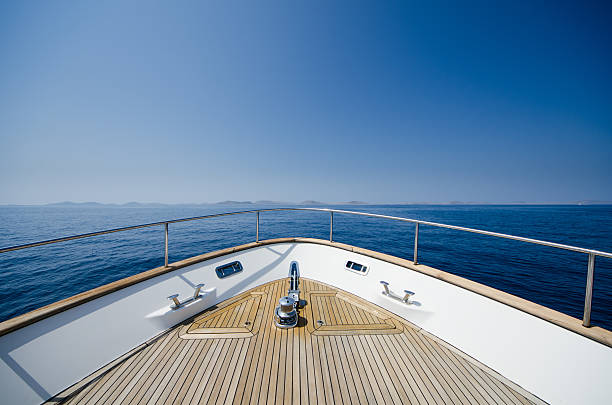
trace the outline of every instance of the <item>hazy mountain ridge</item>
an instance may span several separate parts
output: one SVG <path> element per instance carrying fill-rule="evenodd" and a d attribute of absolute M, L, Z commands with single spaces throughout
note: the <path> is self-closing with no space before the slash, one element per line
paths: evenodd
<path fill-rule="evenodd" d="M 66 201 L 43 204 L 0 204 L 0 207 L 70 207 L 89 208 L 104 207 L 127 208 L 153 208 L 176 207 L 200 207 L 223 206 L 310 206 L 343 205 L 369 205 L 373 206 L 384 205 L 612 205 L 612 201 L 598 200 L 584 200 L 568 202 L 534 202 L 518 201 L 497 203 L 471 201 L 429 202 L 424 201 L 389 203 L 372 203 L 361 201 L 333 202 L 324 202 L 313 200 L 307 200 L 300 202 L 277 201 L 271 200 L 243 201 L 231 200 L 219 201 L 221 202 L 183 203 L 132 202 L 122 203 L 103 203 L 91 201 L 85 202 L 80 202 Z"/>

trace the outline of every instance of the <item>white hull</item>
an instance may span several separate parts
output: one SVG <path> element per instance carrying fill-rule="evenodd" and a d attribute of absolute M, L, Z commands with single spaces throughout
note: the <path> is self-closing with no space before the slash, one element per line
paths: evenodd
<path fill-rule="evenodd" d="M 463 351 L 543 400 L 552 403 L 612 403 L 612 390 L 608 383 L 612 370 L 612 348 L 514 308 L 465 289 L 392 263 L 325 244 L 313 243 L 280 243 L 254 247 L 187 266 L 116 291 L 62 312 L 0 337 L 0 379 L 5 402 L 10 403 L 40 403 L 168 328 L 210 306 L 264 283 L 286 277 L 291 261 L 299 262 L 301 276 L 332 285 L 359 296 L 396 314 Z M 193 294 L 193 285 L 204 283 L 204 298 L 176 311 L 169 311 L 166 297 L 174 293 L 186 298 Z M 407 305 L 382 294 L 381 280 L 388 281 L 391 291 L 413 290 L 415 305 Z M 216 277 L 215 266 L 239 259 L 245 271 L 223 279 Z M 344 267 L 348 260 L 366 264 L 370 267 L 366 275 L 349 271 Z"/>

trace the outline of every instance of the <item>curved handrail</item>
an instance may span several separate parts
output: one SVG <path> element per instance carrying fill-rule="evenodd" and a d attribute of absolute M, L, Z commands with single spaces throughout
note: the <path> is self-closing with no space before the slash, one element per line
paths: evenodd
<path fill-rule="evenodd" d="M 590 326 L 590 320 L 594 267 L 595 256 L 612 258 L 612 253 L 552 242 L 489 231 L 472 228 L 401 217 L 370 213 L 326 208 L 286 207 L 288 208 L 270 208 L 240 211 L 230 212 L 169 220 L 117 228 L 70 236 L 1 248 L 0 253 L 24 249 L 39 246 L 101 235 L 163 225 L 165 229 L 165 266 L 168 266 L 168 224 L 226 216 L 255 213 L 257 217 L 256 228 L 256 241 L 259 241 L 259 214 L 263 212 L 284 211 L 305 211 L 326 212 L 330 213 L 330 242 L 333 241 L 333 213 L 363 216 L 407 222 L 415 224 L 414 264 L 417 264 L 419 225 L 424 225 L 474 233 L 546 246 L 588 254 L 588 265 L 584 314 L 583 321 L 583 326 Z"/>
<path fill-rule="evenodd" d="M 56 243 L 95 236 L 119 232 L 168 224 L 216 217 L 250 213 L 256 212 L 258 210 L 251 210 L 247 211 L 243 211 L 208 215 L 204 216 L 192 217 L 150 223 L 130 226 L 117 228 L 81 234 L 58 238 L 42 241 L 8 247 L 0 249 L 0 253 L 3 253 L 38 246 Z"/>
<path fill-rule="evenodd" d="M 328 212 L 371 217 L 387 219 L 450 229 L 469 232 L 541 245 L 605 257 L 612 258 L 612 253 L 552 242 L 489 231 L 479 229 L 407 218 L 355 211 L 340 210 L 325 208 L 303 208 L 292 207 L 288 208 L 274 208 L 250 210 L 230 212 L 200 216 L 175 219 L 117 228 L 81 234 L 24 244 L 12 246 L 4 248 L 0 248 L 0 253 L 72 240 L 142 228 L 157 226 L 168 224 L 226 216 L 263 212 L 278 211 L 309 211 Z"/>

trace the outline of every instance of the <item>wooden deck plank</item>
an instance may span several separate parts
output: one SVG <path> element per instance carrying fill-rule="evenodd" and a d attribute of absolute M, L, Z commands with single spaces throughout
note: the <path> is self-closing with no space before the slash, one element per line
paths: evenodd
<path fill-rule="evenodd" d="M 327 365 L 326 360 L 322 358 L 320 351 L 321 347 L 319 345 L 319 337 L 315 336 L 311 336 L 311 345 L 313 352 L 313 361 L 316 389 L 317 394 L 316 401 L 319 404 L 333 403 L 333 399 L 331 391 L 331 387 L 329 381 L 329 375 L 327 371 Z"/>
<path fill-rule="evenodd" d="M 245 301 L 243 305 L 236 318 L 236 322 L 234 324 L 235 327 L 243 327 L 247 319 L 254 302 L 254 299 L 250 298 L 246 301 Z"/>
<path fill-rule="evenodd" d="M 280 351 L 285 353 L 284 373 L 279 375 L 278 384 L 279 386 L 283 386 L 284 395 L 277 398 L 275 402 L 285 404 L 290 404 L 292 400 L 292 384 L 293 376 L 292 372 L 293 360 L 293 333 L 295 329 L 291 327 L 291 329 L 282 330 L 284 345 L 280 347 Z M 284 374 L 284 382 L 282 378 Z"/>
<path fill-rule="evenodd" d="M 176 374 L 177 378 L 173 381 L 170 381 L 172 388 L 167 394 L 165 398 L 160 398 L 160 403 L 170 404 L 177 403 L 177 398 L 183 390 L 188 381 L 190 382 L 195 374 L 197 367 L 194 367 L 196 363 L 200 361 L 203 350 L 212 343 L 211 340 L 202 340 L 196 342 L 196 347 L 191 356 L 189 356 L 189 360 L 182 372 Z"/>
<path fill-rule="evenodd" d="M 339 309 L 341 312 L 344 318 L 344 322 L 347 324 L 356 324 L 355 320 L 353 318 L 350 310 L 349 309 L 349 305 L 343 300 L 336 297 L 335 301 L 338 305 Z"/>
<path fill-rule="evenodd" d="M 369 337 L 371 342 L 374 346 L 381 359 L 382 363 L 385 367 L 398 394 L 402 403 L 414 403 L 418 402 L 417 398 L 409 384 L 401 383 L 406 381 L 401 374 L 400 368 L 395 358 L 389 355 L 390 348 L 386 336 L 381 336 L 373 335 Z"/>
<path fill-rule="evenodd" d="M 95 383 L 99 388 L 96 390 L 83 389 L 79 392 L 71 399 L 66 403 L 74 404 L 81 403 L 91 403 L 95 404 L 99 398 L 106 394 L 107 390 L 113 386 L 119 378 L 131 369 L 134 364 L 147 358 L 144 356 L 132 356 L 121 364 L 118 368 L 112 370 L 101 377 Z M 154 350 L 150 347 L 148 347 L 149 351 Z"/>
<path fill-rule="evenodd" d="M 337 318 L 337 325 L 346 325 L 351 323 L 347 317 L 344 308 L 342 304 L 342 300 L 338 299 L 334 296 L 329 298 L 329 303 L 330 301 L 332 311 L 333 311 Z"/>
<path fill-rule="evenodd" d="M 512 404 L 516 401 L 505 385 L 493 378 L 483 371 L 473 366 L 471 367 L 480 375 L 482 379 L 486 381 L 488 385 L 496 391 L 498 395 L 503 401 L 504 403 L 508 404 Z"/>
<path fill-rule="evenodd" d="M 446 358 L 446 356 L 441 352 L 441 348 L 434 342 L 429 339 L 422 339 L 422 342 L 430 349 L 430 353 L 434 356 L 440 366 L 445 369 L 449 379 L 459 390 L 468 404 L 481 403 L 470 391 L 467 387 L 469 384 L 461 372 L 456 367 L 453 362 Z"/>
<path fill-rule="evenodd" d="M 384 399 L 385 395 L 382 390 L 380 385 L 378 379 L 375 378 L 375 373 L 371 363 L 365 351 L 361 340 L 361 336 L 351 336 L 358 354 L 356 358 L 362 363 L 365 373 L 368 377 L 368 381 L 370 382 L 372 393 L 376 400 L 376 403 L 381 404 L 385 402 Z"/>
<path fill-rule="evenodd" d="M 391 357 L 396 361 L 399 372 L 403 374 L 403 381 L 410 387 L 415 398 L 414 404 L 415 403 L 427 405 L 428 401 L 423 392 L 423 389 L 418 382 L 418 377 L 416 377 L 416 372 L 411 362 L 407 360 L 405 355 L 392 338 L 387 338 L 387 346 Z M 434 402 L 432 398 L 432 403 Z"/>
<path fill-rule="evenodd" d="M 362 404 L 367 402 L 363 388 L 361 384 L 361 380 L 358 375 L 354 361 L 347 353 L 346 349 L 347 343 L 342 339 L 346 336 L 337 336 L 333 338 L 335 341 L 341 362 L 343 364 L 344 374 L 347 380 L 347 383 L 349 387 L 349 395 L 352 403 Z"/>
<path fill-rule="evenodd" d="M 270 377 L 265 382 L 268 388 L 266 402 L 269 404 L 274 404 L 278 402 L 282 403 L 282 398 L 284 397 L 285 387 L 285 376 L 287 353 L 287 330 L 285 330 L 274 328 L 272 332 L 273 339 L 270 337 L 270 343 L 274 343 L 268 347 L 268 354 L 271 359 Z M 276 298 L 272 302 L 277 303 Z"/>
<path fill-rule="evenodd" d="M 69 403 L 90 403 L 94 404 L 108 392 L 108 390 L 112 388 L 117 381 L 123 381 L 119 378 L 126 373 L 132 368 L 134 364 L 144 360 L 147 357 L 134 356 L 123 363 L 119 368 L 108 373 L 95 383 L 99 387 L 97 391 L 85 389 L 78 393 Z M 125 381 L 130 381 L 126 379 Z"/>
<path fill-rule="evenodd" d="M 169 351 L 166 357 L 160 361 L 158 368 L 154 370 L 146 377 L 141 378 L 141 382 L 139 385 L 140 394 L 136 393 L 132 401 L 125 400 L 129 403 L 147 403 L 149 400 L 159 388 L 163 389 L 171 377 L 170 373 L 178 368 L 178 366 L 193 344 L 193 342 L 181 342 L 180 344 L 174 347 L 173 351 Z"/>
<path fill-rule="evenodd" d="M 162 378 L 169 366 L 170 359 L 174 358 L 179 353 L 181 348 L 184 346 L 184 342 L 180 342 L 175 339 L 156 359 L 143 370 L 137 374 L 127 387 L 117 396 L 116 403 L 136 403 L 148 393 L 148 389 L 151 387 L 154 380 Z"/>
<path fill-rule="evenodd" d="M 323 306 L 322 306 L 324 314 L 326 315 L 326 324 L 333 325 L 337 325 L 341 323 L 337 317 L 336 315 L 336 311 L 333 309 L 331 300 L 328 296 L 324 296 L 320 299 L 323 301 Z"/>
<path fill-rule="evenodd" d="M 152 364 L 158 364 L 158 358 L 164 355 L 172 346 L 176 340 L 173 335 L 177 332 L 173 331 L 166 336 L 162 343 L 156 346 L 156 350 L 149 356 L 142 356 L 142 361 L 130 370 L 129 374 L 121 379 L 121 383 L 112 390 L 107 391 L 111 395 L 107 397 L 101 397 L 99 403 L 119 403 L 139 381 L 142 376 Z"/>
<path fill-rule="evenodd" d="M 233 377 L 229 385 L 225 385 L 227 389 L 222 402 L 220 397 L 217 400 L 217 405 L 222 403 L 228 405 L 233 403 L 238 385 L 241 381 L 240 379 L 241 373 L 236 373 L 232 371 L 237 370 L 242 370 L 244 363 L 246 359 L 246 354 L 250 346 L 250 340 L 242 339 L 243 343 L 242 350 L 238 355 L 238 361 L 234 369 L 230 369 L 230 372 L 233 372 Z M 223 396 L 223 391 L 220 395 Z"/>
<path fill-rule="evenodd" d="M 446 396 L 444 399 L 450 398 L 450 401 L 455 404 L 460 404 L 463 402 L 452 387 L 452 380 L 449 375 L 445 372 L 444 367 L 437 362 L 434 356 L 427 347 L 424 346 L 419 338 L 412 330 L 409 329 L 404 333 L 412 338 L 413 346 L 420 354 L 426 365 L 431 371 L 434 376 L 435 380 L 439 382 L 440 386 L 439 390 L 442 390 Z"/>
<path fill-rule="evenodd" d="M 459 363 L 461 361 L 450 355 L 448 349 L 442 346 L 436 344 L 430 340 L 427 342 L 432 343 L 432 347 L 439 351 L 446 364 L 453 372 L 460 382 L 460 386 L 467 396 L 471 403 L 486 404 L 487 400 L 478 392 L 469 378 L 465 376 L 464 370 L 462 368 Z"/>
<path fill-rule="evenodd" d="M 401 387 L 396 385 L 396 380 L 391 377 L 392 370 L 385 363 L 382 358 L 384 354 L 378 351 L 372 340 L 374 337 L 367 335 L 361 337 L 364 344 L 370 352 L 373 359 L 379 370 L 379 372 L 382 378 L 381 381 L 385 385 L 389 395 L 386 400 L 391 400 L 392 403 L 405 403 L 408 398 L 404 395 L 400 396 Z"/>
<path fill-rule="evenodd" d="M 453 352 L 447 349 L 443 348 L 446 352 L 449 359 L 454 360 L 456 365 L 459 370 L 465 377 L 468 381 L 471 387 L 473 387 L 473 393 L 475 393 L 481 397 L 484 403 L 494 403 L 493 399 L 492 399 L 478 382 L 473 378 L 471 374 L 466 368 L 466 362 L 461 361 L 461 359 L 455 357 Z"/>
<path fill-rule="evenodd" d="M 318 353 L 320 368 L 323 378 L 324 396 L 325 400 L 324 403 L 333 404 L 335 399 L 333 394 L 337 395 L 337 402 L 340 403 L 341 399 L 339 392 L 335 394 L 332 388 L 332 382 L 331 373 L 328 356 L 327 355 L 323 337 L 312 336 L 312 338 Z M 319 315 L 320 320 L 324 321 L 326 324 L 330 322 L 327 316 L 327 306 L 320 296 L 314 296 L 314 309 Z M 316 290 L 321 290 L 320 286 L 315 285 Z M 338 389 L 337 384 L 334 389 Z"/>
<path fill-rule="evenodd" d="M 308 351 L 306 344 L 305 327 L 299 327 L 297 332 L 298 336 L 298 344 L 299 368 L 297 377 L 294 372 L 294 379 L 297 378 L 300 383 L 300 399 L 298 403 L 303 404 L 309 404 L 309 377 L 307 357 Z M 303 325 L 305 318 L 299 321 Z"/>
<path fill-rule="evenodd" d="M 324 404 L 324 395 L 322 381 L 320 371 L 320 362 L 318 358 L 318 352 L 315 348 L 311 337 L 308 333 L 306 327 L 303 327 L 301 332 L 303 333 L 305 338 L 306 354 L 308 377 L 308 395 L 309 393 L 308 402 L 310 404 Z M 316 315 L 311 316 L 311 311 L 301 311 L 303 316 L 304 316 L 306 325 L 310 324 L 311 326 L 316 323 Z M 314 291 L 314 283 L 310 280 L 306 280 L 301 281 L 304 283 L 305 291 Z M 307 305 L 314 305 L 311 303 L 307 303 Z"/>
<path fill-rule="evenodd" d="M 149 401 L 155 403 L 160 403 L 164 401 L 165 397 L 170 393 L 171 389 L 165 390 L 171 380 L 175 380 L 178 378 L 180 370 L 184 368 L 189 359 L 187 355 L 191 353 L 193 347 L 196 341 L 191 341 L 184 345 L 178 356 L 170 362 L 171 365 L 164 376 L 159 383 L 155 382 L 152 385 L 153 390 L 150 396 L 143 396 L 138 403 L 145 403 Z M 162 399 L 162 394 L 164 399 Z"/>
<path fill-rule="evenodd" d="M 285 295 L 288 287 L 287 278 L 267 283 L 223 302 L 194 318 L 193 324 L 181 325 L 113 363 L 59 395 L 54 403 L 64 398 L 63 403 L 141 403 L 191 404 L 196 403 L 233 404 L 250 403 L 289 404 L 393 404 L 397 403 L 432 404 L 469 404 L 473 403 L 528 404 L 533 402 L 521 388 L 433 336 L 419 330 L 384 310 L 359 298 L 327 285 L 306 279 L 301 280 L 301 294 L 310 300 L 305 308 L 299 311 L 300 319 L 297 329 L 278 329 L 273 325 L 272 314 L 281 296 Z M 198 330 L 211 331 L 206 339 Z M 323 326 L 316 324 L 319 319 L 325 321 Z M 235 332 L 249 329 L 248 333 Z"/>
<path fill-rule="evenodd" d="M 356 324 L 363 324 L 365 323 L 360 314 L 359 309 L 353 305 L 348 305 L 350 304 L 346 303 L 347 307 L 351 313 L 352 318 Z"/>
<path fill-rule="evenodd" d="M 222 347 L 217 357 L 216 358 L 213 366 L 208 368 L 207 372 L 204 374 L 203 378 L 199 383 L 193 398 L 193 402 L 197 403 L 210 401 L 210 396 L 208 395 L 213 388 L 215 379 L 219 376 L 220 372 L 232 350 L 236 345 L 238 339 L 224 339 Z"/>
<path fill-rule="evenodd" d="M 341 336 L 343 346 L 349 359 L 349 364 L 352 370 L 354 370 L 354 380 L 357 386 L 358 395 L 360 399 L 360 403 L 376 404 L 376 400 L 367 375 L 356 348 L 355 347 L 354 336 Z"/>
<path fill-rule="evenodd" d="M 329 346 L 328 346 L 332 354 L 332 357 L 338 380 L 340 391 L 342 398 L 342 402 L 345 404 L 350 404 L 351 402 L 350 393 L 348 387 L 347 377 L 345 374 L 344 366 L 340 358 L 338 349 L 335 343 L 335 336 L 324 337 Z"/>
<path fill-rule="evenodd" d="M 184 342 L 179 339 L 174 339 L 166 347 L 154 360 L 144 365 L 121 393 L 114 401 L 116 403 L 121 403 L 124 401 L 127 403 L 137 402 L 136 398 L 140 398 L 139 394 L 142 395 L 146 392 L 143 388 L 148 386 L 149 378 L 154 378 L 158 376 L 164 371 L 164 367 L 175 352 L 178 347 L 181 347 Z"/>
<path fill-rule="evenodd" d="M 427 354 L 418 344 L 413 337 L 412 332 L 413 331 L 407 330 L 404 334 L 400 335 L 404 341 L 409 351 L 411 351 L 418 360 L 419 364 L 435 390 L 434 397 L 437 395 L 441 398 L 443 403 L 447 404 L 450 403 L 454 403 L 447 389 L 448 385 L 446 381 L 442 381 L 443 378 L 437 369 L 430 360 Z"/>
<path fill-rule="evenodd" d="M 422 363 L 422 359 L 410 347 L 410 342 L 406 343 L 404 334 L 400 334 L 395 336 L 397 347 L 402 350 L 410 365 L 413 370 L 413 375 L 426 398 L 429 404 L 436 404 L 443 405 L 443 400 L 437 391 L 430 379 L 430 376 L 427 374 L 426 369 Z"/>
<path fill-rule="evenodd" d="M 366 336 L 359 335 L 356 340 L 358 345 L 363 352 L 364 357 L 368 362 L 372 372 L 371 378 L 377 383 L 377 386 L 383 400 L 382 403 L 392 403 L 393 400 L 391 394 L 385 381 L 384 368 L 380 367 L 381 365 L 372 352 L 370 347 L 366 340 Z M 396 399 L 397 401 L 397 394 Z"/>
<path fill-rule="evenodd" d="M 365 322 L 362 317 L 360 313 L 360 308 L 350 304 L 350 303 L 345 301 L 345 304 L 351 313 L 353 319 L 356 324 L 365 324 Z"/>
<path fill-rule="evenodd" d="M 300 377 L 301 370 L 300 369 L 300 335 L 299 333 L 301 328 L 294 328 L 290 330 L 293 338 L 292 366 L 292 403 L 295 405 L 300 405 L 301 395 L 301 389 L 302 385 L 300 383 L 301 378 Z M 305 372 L 304 377 L 305 379 L 307 376 Z"/>
<path fill-rule="evenodd" d="M 339 341 L 340 336 L 330 336 L 329 338 L 331 347 L 334 352 L 334 356 L 337 362 L 339 375 L 341 383 L 341 392 L 345 400 L 344 403 L 358 403 L 356 393 L 355 386 L 352 375 L 348 367 L 348 361 L 344 355 L 344 351 L 340 342 Z"/>
<path fill-rule="evenodd" d="M 508 403 L 503 397 L 505 396 L 497 388 L 491 385 L 486 377 L 484 377 L 482 372 L 478 372 L 469 362 L 465 362 L 466 367 L 472 375 L 477 382 L 484 388 L 491 397 L 496 404 L 506 404 Z"/>
<path fill-rule="evenodd" d="M 347 399 L 343 398 L 341 391 L 341 389 L 339 377 L 339 373 L 336 366 L 336 361 L 330 341 L 328 337 L 322 337 L 322 345 L 325 350 L 324 355 L 327 361 L 331 383 L 332 390 L 335 404 L 347 403 Z"/>
<path fill-rule="evenodd" d="M 276 332 L 276 331 L 264 326 L 265 322 L 265 315 L 262 320 L 263 333 L 264 333 L 258 362 L 254 365 L 253 372 L 255 378 L 252 393 L 249 399 L 251 403 L 263 403 L 262 398 L 264 391 L 267 395 L 267 383 L 269 380 L 269 368 L 272 355 L 268 349 L 271 334 Z M 281 287 L 276 284 L 275 285 L 271 296 L 276 297 Z M 270 309 L 273 310 L 275 306 L 273 303 Z M 255 372 L 258 368 L 260 372 Z"/>
<path fill-rule="evenodd" d="M 215 381 L 214 386 L 209 396 L 210 400 L 208 403 L 218 402 L 223 403 L 225 400 L 229 388 L 235 378 L 235 374 L 234 371 L 239 360 L 239 357 L 243 350 L 244 345 L 248 342 L 248 339 L 235 339 L 235 345 L 226 358 L 222 368 Z"/>
<path fill-rule="evenodd" d="M 110 379 L 108 382 L 104 383 L 102 381 L 98 383 L 99 389 L 97 391 L 90 391 L 90 393 L 95 395 L 92 397 L 84 397 L 78 401 L 83 403 L 102 404 L 106 403 L 110 400 L 114 400 L 124 387 L 132 381 L 136 373 L 142 368 L 149 358 L 157 356 L 164 348 L 168 344 L 172 341 L 172 333 L 168 333 L 159 340 L 156 345 L 147 347 L 141 356 L 135 357 L 133 362 L 126 368 L 122 371 L 117 369 L 117 373 L 121 372 L 121 374 L 115 374 L 115 378 Z"/>
<path fill-rule="evenodd" d="M 204 375 L 211 370 L 223 346 L 228 341 L 226 340 L 219 339 L 213 341 L 213 343 L 202 362 L 202 366 L 199 367 L 198 371 L 191 382 L 187 391 L 182 399 L 181 404 L 187 404 L 192 403 L 198 387 L 203 386 L 207 380 Z"/>
<path fill-rule="evenodd" d="M 325 391 L 325 403 L 329 404 L 340 403 L 342 400 L 338 389 L 337 382 L 333 386 L 334 382 L 331 375 L 336 373 L 330 367 L 330 356 L 327 355 L 327 351 L 324 343 L 325 341 L 324 337 L 314 336 L 315 346 L 318 348 L 324 387 Z"/>
<path fill-rule="evenodd" d="M 305 327 L 301 327 L 300 330 L 301 337 L 304 344 L 305 361 L 304 365 L 306 368 L 306 376 L 308 383 L 308 394 L 307 401 L 302 401 L 303 404 L 315 404 L 319 401 L 317 395 L 317 384 L 315 374 L 314 356 L 311 339 L 308 335 Z M 305 318 L 305 322 L 313 322 L 313 319 L 306 317 Z"/>
<path fill-rule="evenodd" d="M 250 397 L 253 387 L 253 382 L 256 374 L 255 370 L 257 362 L 258 355 L 261 351 L 263 340 L 262 324 L 265 318 L 264 316 L 260 316 L 253 321 L 254 325 L 254 330 L 259 330 L 259 331 L 254 340 L 250 338 L 250 344 L 247 353 L 247 357 L 245 365 L 242 369 L 240 375 L 241 375 L 233 403 L 236 404 L 246 402 Z M 263 289 L 267 295 L 267 299 L 259 305 L 262 311 L 270 310 L 271 304 L 270 298 L 274 290 L 274 285 L 267 284 Z"/>
<path fill-rule="evenodd" d="M 286 331 L 282 330 L 274 329 L 273 333 L 274 335 L 274 346 L 270 349 L 274 361 L 272 365 L 271 375 L 268 388 L 268 399 L 267 403 L 272 404 L 276 404 L 277 397 L 282 404 L 282 398 L 284 398 L 285 383 L 284 379 L 284 375 L 286 367 L 287 348 L 286 344 L 287 336 Z M 273 356 L 275 352 L 277 356 Z"/>
<path fill-rule="evenodd" d="M 533 402 L 523 396 L 512 389 L 508 387 L 508 388 L 513 396 L 514 400 L 515 403 L 519 403 L 525 405 L 530 405 L 535 403 Z M 501 381 L 498 382 L 503 384 Z"/>

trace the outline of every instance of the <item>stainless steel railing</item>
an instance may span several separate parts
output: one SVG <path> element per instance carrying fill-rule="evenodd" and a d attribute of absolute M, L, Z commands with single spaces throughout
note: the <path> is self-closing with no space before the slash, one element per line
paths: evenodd
<path fill-rule="evenodd" d="M 333 242 L 334 213 L 372 217 L 412 223 L 415 223 L 415 232 L 413 258 L 414 263 L 418 265 L 418 247 L 419 225 L 424 225 L 480 234 L 535 244 L 587 254 L 588 256 L 585 301 L 583 319 L 583 325 L 587 327 L 591 326 L 591 306 L 594 276 L 595 256 L 612 258 L 612 253 L 551 242 L 483 230 L 414 219 L 377 214 L 324 208 L 271 208 L 265 209 L 251 210 L 223 213 L 163 221 L 112 229 L 53 239 L 8 247 L 0 249 L 1 253 L 50 244 L 107 234 L 163 225 L 165 234 L 164 243 L 164 265 L 168 267 L 168 252 L 169 224 L 226 216 L 256 213 L 256 242 L 259 242 L 259 221 L 261 212 L 284 211 L 306 211 L 329 212 L 330 220 L 329 241 Z"/>

